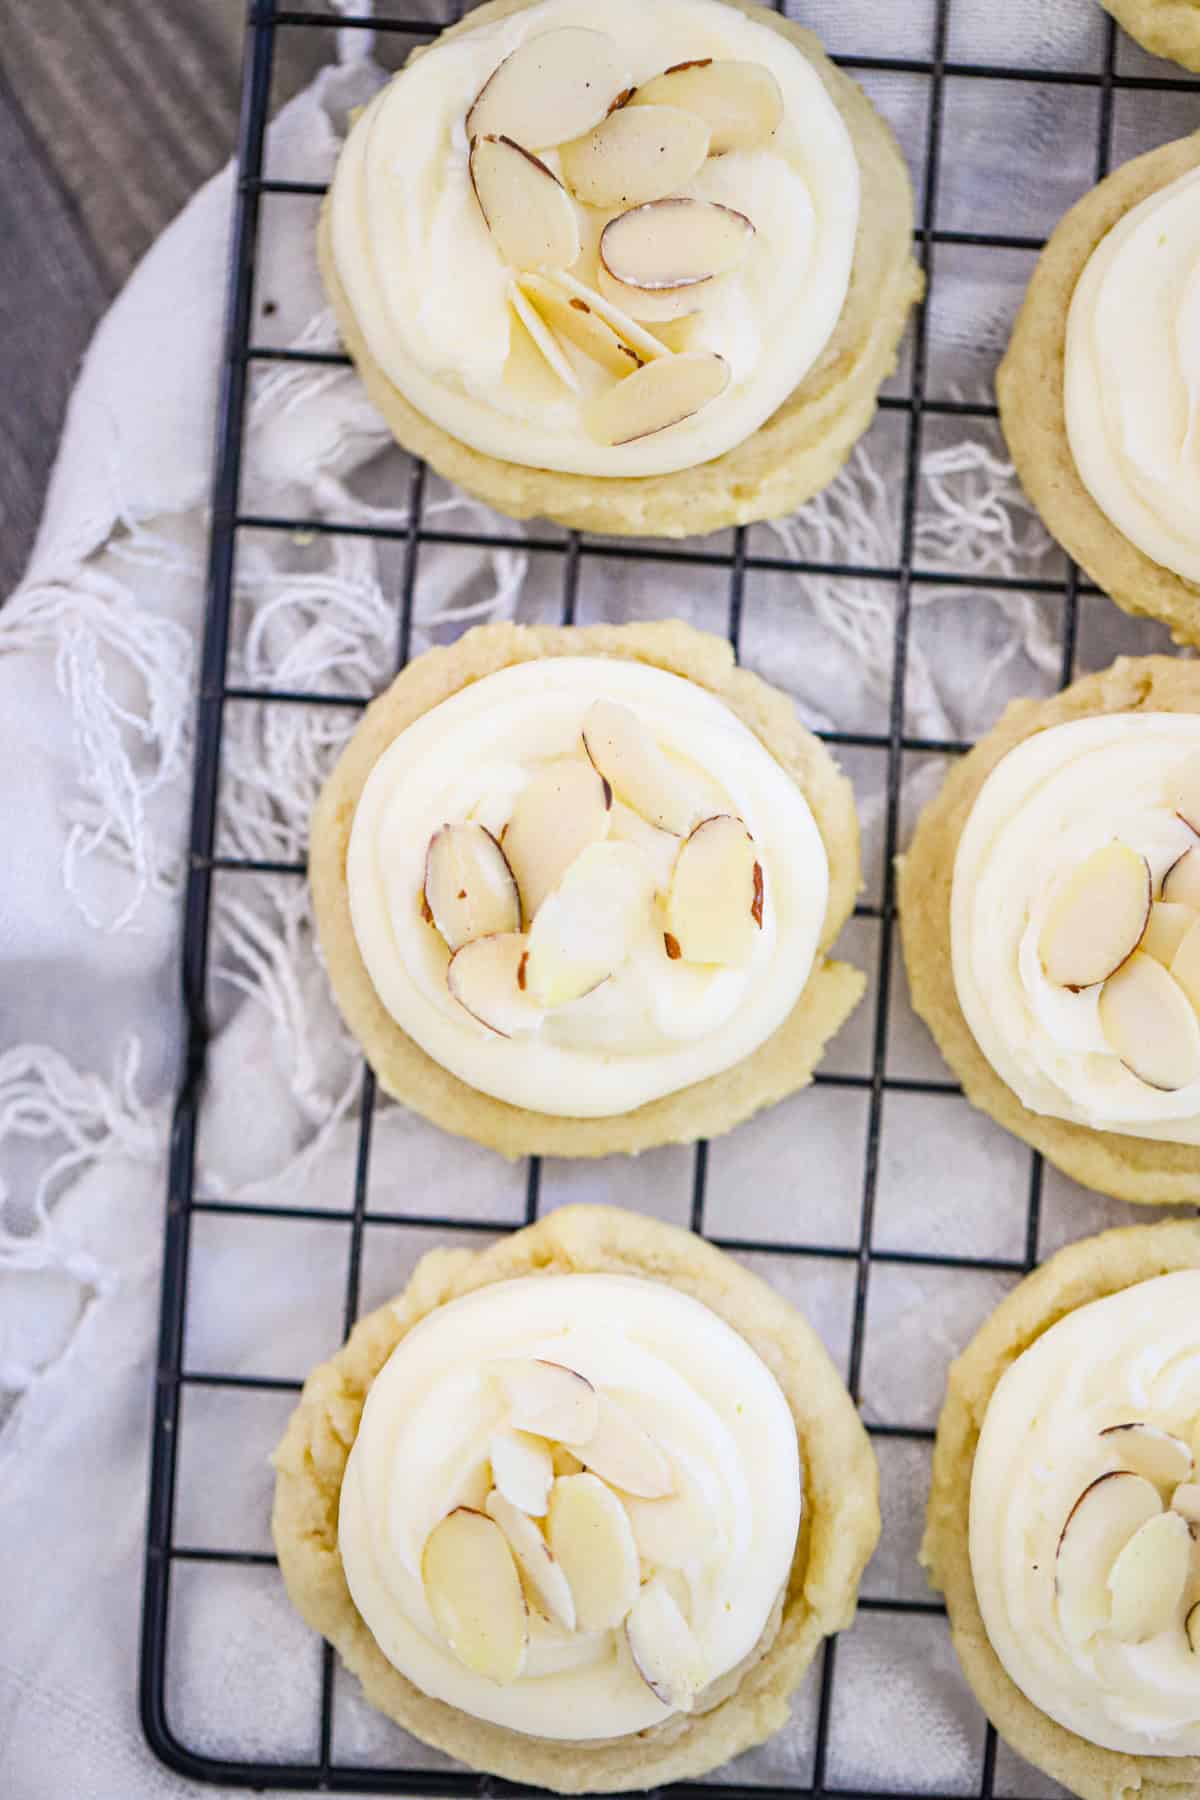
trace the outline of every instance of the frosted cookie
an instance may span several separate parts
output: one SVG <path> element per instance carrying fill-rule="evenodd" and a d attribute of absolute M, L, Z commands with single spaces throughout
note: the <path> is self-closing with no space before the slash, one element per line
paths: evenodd
<path fill-rule="evenodd" d="M 996 381 L 1003 429 L 1020 480 L 1048 528 L 1079 565 L 1126 611 L 1162 620 L 1180 642 L 1200 641 L 1200 133 L 1148 153 L 1122 166 L 1079 202 L 1059 223 L 1039 261 Z"/>
<path fill-rule="evenodd" d="M 374 400 L 401 444 L 502 512 L 608 533 L 680 536 L 787 513 L 828 483 L 868 424 L 922 279 L 912 257 L 912 193 L 894 138 L 858 87 L 829 62 L 813 35 L 765 8 L 732 0 L 608 0 L 600 14 L 590 0 L 491 0 L 415 54 L 351 129 L 320 224 L 320 264 L 345 342 Z"/>
<path fill-rule="evenodd" d="M 735 664 L 727 642 L 678 623 L 586 628 L 484 627 L 417 659 L 369 709 L 326 786 L 314 816 L 309 864 L 320 940 L 337 1002 L 386 1090 L 441 1126 L 513 1155 L 596 1155 L 712 1136 L 807 1083 L 825 1045 L 862 995 L 864 976 L 825 954 L 851 911 L 859 883 L 858 835 L 851 788 L 821 744 L 797 723 L 790 700 Z"/>
<path fill-rule="evenodd" d="M 923 1560 L 947 1601 L 955 1646 L 972 1687 L 1000 1734 L 1028 1760 L 1085 1800 L 1186 1800 L 1200 1790 L 1200 1229 L 1191 1221 L 1113 1231 L 1068 1247 L 1015 1289 L 952 1367 L 938 1432 Z"/>
<path fill-rule="evenodd" d="M 693 1234 L 610 1207 L 570 1207 L 482 1252 L 438 1250 L 423 1258 L 403 1295 L 360 1322 L 339 1354 L 311 1374 L 278 1453 L 273 1530 L 288 1594 L 303 1616 L 335 1646 L 371 1702 L 420 1738 L 476 1768 L 560 1792 L 638 1789 L 700 1775 L 770 1735 L 788 1719 L 789 1699 L 825 1636 L 851 1623 L 859 1578 L 879 1536 L 876 1461 L 854 1407 L 815 1333 L 768 1286 Z"/>
<path fill-rule="evenodd" d="M 1132 38 L 1151 54 L 1177 63 L 1194 72 L 1200 72 L 1200 0 L 1102 0 L 1102 4 Z"/>
<path fill-rule="evenodd" d="M 1194 663 L 1158 657 L 1120 660 L 1107 672 L 1085 678 L 1051 700 L 1015 702 L 992 731 L 954 767 L 938 797 L 925 810 L 899 870 L 900 920 L 913 1001 L 970 1099 L 1084 1185 L 1125 1200 L 1162 1204 L 1195 1201 L 1200 1191 L 1200 946 L 1200 708 L 1200 671 Z"/>

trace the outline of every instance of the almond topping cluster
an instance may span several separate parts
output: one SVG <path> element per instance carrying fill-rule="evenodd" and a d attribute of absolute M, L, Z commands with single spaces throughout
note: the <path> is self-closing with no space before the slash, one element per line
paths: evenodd
<path fill-rule="evenodd" d="M 1111 1426 L 1100 1433 L 1106 1448 L 1114 1451 L 1123 1466 L 1097 1477 L 1077 1499 L 1061 1531 L 1055 1563 L 1055 1592 L 1059 1624 L 1067 1641 L 1081 1647 L 1102 1632 L 1122 1643 L 1140 1644 L 1178 1626 L 1193 1653 L 1200 1655 L 1200 1488 L 1196 1478 L 1197 1429 L 1191 1445 L 1152 1424 L 1134 1421 Z"/>
<path fill-rule="evenodd" d="M 1112 1051 L 1143 1084 L 1164 1091 L 1178 1091 L 1200 1078 L 1200 755 L 1191 756 L 1171 773 L 1167 801 L 1196 839 L 1164 874 L 1157 890 L 1146 857 L 1117 840 L 1079 862 L 1060 886 L 1046 915 L 1039 942 L 1040 963 L 1051 982 L 1076 992 L 1099 986 L 1098 1019 Z"/>
<path fill-rule="evenodd" d="M 590 435 L 612 447 L 667 429 L 714 401 L 730 383 L 730 367 L 720 355 L 688 346 L 704 297 L 745 259 L 756 232 L 752 220 L 733 208 L 681 194 L 709 157 L 758 148 L 769 140 L 782 120 L 783 97 L 771 71 L 756 63 L 704 58 L 676 65 L 636 87 L 618 47 L 604 32 L 567 26 L 529 39 L 497 66 L 466 114 L 470 178 L 482 216 L 501 257 L 512 271 L 509 299 L 524 363 L 549 372 L 553 385 L 578 393 L 581 384 L 568 350 L 578 352 L 615 380 L 592 399 L 584 414 Z M 537 153 L 555 151 L 561 176 Z"/>
<path fill-rule="evenodd" d="M 753 838 L 740 818 L 723 813 L 708 817 L 703 798 L 630 708 L 603 700 L 593 703 L 584 717 L 578 754 L 545 764 L 520 791 L 498 838 L 476 819 L 446 824 L 433 834 L 426 855 L 421 914 L 450 952 L 446 978 L 450 994 L 478 1023 L 506 1038 L 538 1027 L 550 1011 L 586 996 L 621 968 L 636 943 L 657 931 L 665 959 L 709 966 L 744 966 L 764 925 L 764 875 Z"/>
<path fill-rule="evenodd" d="M 476 1674 L 504 1686 L 521 1677 L 535 1619 L 565 1634 L 620 1630 L 632 1665 L 662 1705 L 688 1712 L 710 1677 L 689 1619 L 690 1587 L 680 1570 L 713 1542 L 714 1524 L 681 1490 L 665 1453 L 625 1408 L 576 1371 L 553 1361 L 507 1357 L 486 1372 L 506 1400 L 505 1423 L 491 1436 L 478 1505 L 457 1505 L 432 1529 L 423 1548 L 421 1570 L 425 1598 L 436 1626 L 456 1660 Z"/>

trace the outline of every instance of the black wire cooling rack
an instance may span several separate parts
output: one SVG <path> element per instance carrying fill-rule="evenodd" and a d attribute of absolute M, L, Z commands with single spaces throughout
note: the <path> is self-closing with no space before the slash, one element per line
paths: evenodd
<path fill-rule="evenodd" d="M 868 1296 L 875 1267 L 905 1263 L 934 1270 L 999 1272 L 1015 1279 L 1037 1260 L 1043 1184 L 1042 1161 L 1030 1157 L 1022 1255 L 1004 1259 L 874 1247 L 882 1111 L 888 1094 L 957 1094 L 953 1082 L 889 1074 L 889 1002 L 895 975 L 893 857 L 900 839 L 901 770 L 906 754 L 959 754 L 966 744 L 905 735 L 905 686 L 913 597 L 924 588 L 1008 587 L 1053 597 L 1061 606 L 1061 683 L 1072 679 L 1080 599 L 1093 592 L 1066 566 L 1058 579 L 981 578 L 917 566 L 914 533 L 923 431 L 939 416 L 994 420 L 994 405 L 934 398 L 928 391 L 931 305 L 941 256 L 1037 250 L 1037 237 L 941 229 L 938 183 L 955 149 L 945 101 L 950 83 L 968 109 L 985 84 L 1008 95 L 1027 82 L 1094 100 L 1096 180 L 1107 172 L 1113 152 L 1114 104 L 1141 89 L 1200 97 L 1200 86 L 1161 64 L 1127 57 L 1109 21 L 1093 67 L 1032 66 L 961 61 L 962 25 L 979 16 L 981 0 L 876 0 L 870 42 L 895 42 L 890 16 L 928 17 L 924 57 L 845 55 L 843 65 L 865 78 L 900 76 L 924 88 L 924 169 L 916 241 L 931 287 L 912 331 L 910 392 L 882 399 L 882 409 L 898 414 L 905 441 L 899 557 L 886 568 L 758 555 L 742 529 L 723 547 L 591 543 L 573 532 L 524 538 L 518 529 L 458 536 L 423 522 L 424 471 L 415 465 L 410 481 L 408 525 L 394 529 L 242 513 L 240 479 L 249 372 L 264 361 L 345 365 L 341 355 L 260 347 L 252 338 L 256 253 L 263 195 L 318 194 L 319 188 L 265 178 L 263 160 L 275 48 L 284 32 L 376 29 L 404 53 L 463 10 L 448 1 L 445 18 L 361 17 L 288 9 L 256 0 L 247 23 L 230 287 L 221 383 L 182 974 L 190 1036 L 172 1134 L 145 1573 L 140 1705 L 147 1738 L 162 1761 L 191 1778 L 243 1787 L 466 1796 L 533 1791 L 451 1768 L 340 1755 L 334 1695 L 340 1678 L 325 1647 L 316 1684 L 319 1713 L 307 1758 L 270 1760 L 253 1749 L 195 1747 L 169 1716 L 169 1666 L 176 1651 L 173 1594 L 182 1569 L 210 1576 L 214 1565 L 274 1567 L 270 1553 L 178 1541 L 180 1435 L 185 1409 L 202 1390 L 274 1394 L 282 1406 L 301 1380 L 189 1367 L 185 1323 L 194 1224 L 205 1213 L 258 1216 L 277 1233 L 285 1221 L 338 1220 L 346 1238 L 342 1322 L 347 1331 L 358 1315 L 366 1228 L 387 1223 L 447 1232 L 497 1229 L 494 1221 L 432 1216 L 419 1202 L 379 1211 L 369 1193 L 375 1093 L 371 1072 L 364 1069 L 354 1188 L 347 1208 L 239 1206 L 206 1199 L 195 1190 L 196 1140 L 208 1036 L 209 931 L 215 873 L 227 870 L 304 878 L 303 864 L 246 861 L 217 855 L 222 729 L 225 705 L 356 704 L 345 697 L 232 685 L 226 674 L 238 535 L 251 529 L 307 533 L 346 530 L 392 539 L 403 553 L 397 597 L 397 664 L 408 658 L 421 544 L 459 542 L 483 548 L 522 547 L 561 566 L 561 620 L 574 621 L 581 566 L 593 555 L 725 572 L 729 637 L 738 648 L 747 574 L 848 576 L 882 585 L 894 604 L 894 672 L 885 732 L 825 734 L 835 747 L 881 753 L 887 766 L 881 894 L 858 915 L 877 924 L 880 944 L 867 1068 L 859 1074 L 818 1074 L 812 1107 L 833 1087 L 859 1089 L 867 1121 L 857 1240 L 839 1245 L 715 1236 L 732 1253 L 816 1258 L 831 1277 L 834 1263 L 854 1282 L 847 1371 L 851 1393 L 861 1395 Z M 935 1793 L 918 1767 L 888 1788 L 836 1784 L 829 1749 L 839 1665 L 847 1653 L 834 1640 L 810 1680 L 819 1685 L 805 1767 L 785 1781 L 725 1776 L 677 1787 L 676 1794 L 742 1800 L 898 1800 L 900 1793 Z M 998 1778 L 996 1735 L 979 1729 L 982 1757 L 975 1788 L 954 1784 L 953 1793 L 1043 1800 L 1051 1785 L 1025 1772 Z M 894 1615 L 901 1658 L 917 1618 L 943 1613 L 934 1598 L 864 1598 L 861 1610 Z M 694 1152 L 689 1222 L 704 1231 L 709 1154 L 703 1142 Z M 880 1450 L 887 1438 L 928 1445 L 930 1426 L 872 1425 Z M 540 1168 L 529 1166 L 523 1217 L 538 1214 Z M 1013 142 L 1013 162 L 1040 154 L 1035 143 Z M 793 3 L 789 11 L 820 24 L 822 9 Z M 1093 0 L 1060 0 L 1061 8 L 1093 6 Z"/>

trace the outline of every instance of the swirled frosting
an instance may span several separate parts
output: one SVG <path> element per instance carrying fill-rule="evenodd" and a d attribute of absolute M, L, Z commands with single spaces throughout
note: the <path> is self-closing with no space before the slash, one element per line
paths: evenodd
<path fill-rule="evenodd" d="M 699 1532 L 666 1531 L 641 1541 L 643 1578 L 651 1576 L 656 1558 L 668 1557 L 710 1683 L 736 1669 L 760 1644 L 788 1578 L 802 1504 L 797 1436 L 785 1399 L 773 1376 L 743 1339 L 700 1302 L 658 1283 L 606 1274 L 532 1277 L 490 1286 L 436 1310 L 402 1340 L 371 1386 L 342 1487 L 339 1544 L 351 1595 L 385 1656 L 424 1693 L 518 1733 L 572 1740 L 610 1739 L 645 1729 L 672 1716 L 638 1673 L 617 1629 L 567 1633 L 532 1612 L 529 1649 L 521 1676 L 503 1686 L 471 1671 L 449 1651 L 427 1602 L 422 1576 L 422 1553 L 433 1528 L 456 1507 L 482 1505 L 492 1483 L 489 1444 L 509 1418 L 503 1389 L 493 1377 L 506 1358 L 543 1358 L 576 1371 L 625 1408 L 665 1454 L 678 1488 L 674 1497 L 638 1502 L 633 1508 L 698 1508 Z"/>
<path fill-rule="evenodd" d="M 1139 1641 L 1123 1641 L 1104 1618 L 1108 1555 L 1090 1573 L 1101 1608 L 1092 1631 L 1064 1629 L 1064 1561 L 1073 1527 L 1082 1521 L 1082 1498 L 1101 1477 L 1140 1466 L 1127 1432 L 1110 1429 L 1137 1422 L 1178 1437 L 1183 1465 L 1200 1417 L 1200 1272 L 1184 1271 L 1152 1279 L 1081 1307 L 1047 1330 L 1003 1375 L 988 1405 L 974 1461 L 970 1507 L 970 1556 L 974 1582 L 989 1640 L 1012 1679 L 1045 1714 L 1092 1743 L 1131 1754 L 1200 1755 L 1200 1653 L 1190 1647 L 1185 1622 L 1198 1593 L 1196 1556 L 1182 1591 Z M 1171 1478 L 1160 1484 L 1164 1511 L 1172 1499 Z"/>
<path fill-rule="evenodd" d="M 1149 558 L 1189 580 L 1200 581 L 1200 172 L 1197 168 L 1134 206 L 1099 242 L 1077 283 L 1068 315 L 1065 366 L 1065 413 L 1071 452 L 1085 486 L 1110 521 Z"/>
<path fill-rule="evenodd" d="M 806 797 L 754 735 L 709 691 L 654 666 L 611 658 L 570 657 L 518 664 L 475 682 L 425 714 L 396 738 L 371 771 L 356 809 L 346 864 L 355 939 L 378 995 L 397 1022 L 434 1060 L 479 1091 L 533 1111 L 582 1117 L 620 1114 L 741 1062 L 783 1022 L 804 989 L 816 957 L 828 893 L 828 860 Z M 620 967 L 594 991 L 551 1011 L 532 1029 L 504 1038 L 475 1019 L 448 991 L 447 946 L 421 915 L 420 898 L 430 837 L 447 821 L 478 820 L 501 839 L 522 791 L 539 771 L 563 761 L 584 762 L 580 724 L 598 698 L 622 704 L 648 729 L 696 798 L 695 816 L 735 813 L 754 837 L 763 875 L 762 923 L 744 966 L 702 965 L 666 955 L 661 904 L 648 905 Z M 629 814 L 617 806 L 610 836 L 620 835 Z"/>
<path fill-rule="evenodd" d="M 337 274 L 372 357 L 410 403 L 456 439 L 501 460 L 594 476 L 644 476 L 687 468 L 714 458 L 751 435 L 798 384 L 829 342 L 848 290 L 859 212 L 859 172 L 849 134 L 819 75 L 794 44 L 720 0 L 607 0 L 599 16 L 594 0 L 542 0 L 506 18 L 440 41 L 414 61 L 377 97 L 351 132 L 336 173 L 331 202 L 332 252 Z M 688 348 L 716 352 L 729 364 L 726 391 L 690 418 L 628 443 L 598 443 L 584 425 L 588 402 L 609 379 L 589 358 L 565 346 L 579 391 L 524 380 L 514 349 L 512 276 L 484 222 L 471 185 L 464 120 L 475 98 L 501 62 L 527 40 L 552 30 L 599 25 L 625 55 L 634 85 L 684 61 L 705 57 L 757 63 L 772 73 L 783 96 L 783 119 L 766 145 L 711 156 L 677 193 L 732 208 L 750 218 L 756 231 L 750 253 L 737 271 L 696 291 L 699 314 Z M 600 231 L 616 212 L 574 203 L 583 247 L 571 273 L 594 286 Z M 557 149 L 538 151 L 555 176 L 561 171 Z"/>
<path fill-rule="evenodd" d="M 1138 713 L 1091 717 L 1037 733 L 1012 750 L 993 770 L 977 796 L 959 843 L 953 876 L 951 936 L 954 981 L 961 1009 L 982 1052 L 1011 1090 L 1030 1110 L 1107 1131 L 1188 1144 L 1200 1143 L 1200 1081 L 1166 1092 L 1138 1078 L 1114 1051 L 1101 1023 L 1099 984 L 1075 993 L 1049 979 L 1039 951 L 1044 923 L 1062 883 L 1089 854 L 1114 840 L 1145 856 L 1156 896 L 1168 871 L 1198 840 L 1172 806 L 1171 779 L 1182 763 L 1200 748 L 1200 717 L 1181 713 Z"/>

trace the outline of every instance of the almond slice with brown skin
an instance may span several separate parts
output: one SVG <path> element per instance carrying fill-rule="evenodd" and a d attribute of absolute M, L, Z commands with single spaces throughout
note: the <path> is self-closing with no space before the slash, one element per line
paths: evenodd
<path fill-rule="evenodd" d="M 599 256 L 610 275 L 626 286 L 649 291 L 670 290 L 703 283 L 737 269 L 746 256 L 755 233 L 752 222 L 744 214 L 716 203 L 681 196 L 641 204 L 611 220 L 600 235 Z"/>
<path fill-rule="evenodd" d="M 1189 907 L 1174 903 L 1157 901 L 1152 906 L 1145 934 L 1139 948 L 1169 969 L 1181 942 L 1193 925 L 1200 921 L 1200 915 Z"/>
<path fill-rule="evenodd" d="M 1172 977 L 1182 988 L 1193 1008 L 1200 1010 L 1200 917 L 1196 917 L 1195 921 L 1182 938 L 1174 956 L 1168 966 Z"/>
<path fill-rule="evenodd" d="M 486 1512 L 502 1531 L 515 1560 L 529 1597 L 545 1618 L 568 1633 L 575 1630 L 575 1608 L 568 1582 L 538 1527 L 527 1514 L 514 1505 L 496 1489 L 486 1499 Z"/>
<path fill-rule="evenodd" d="M 490 1365 L 489 1372 L 509 1402 L 511 1424 L 516 1429 L 568 1445 L 580 1444 L 595 1433 L 598 1416 L 598 1403 L 595 1386 L 575 1370 L 549 1360 L 529 1358 L 503 1358 Z"/>
<path fill-rule="evenodd" d="M 1175 1092 L 1200 1078 L 1200 1022 L 1181 985 L 1151 957 L 1137 951 L 1104 985 L 1099 1000 L 1098 1021 L 1111 1049 L 1137 1078 L 1160 1091 Z"/>
<path fill-rule="evenodd" d="M 1055 1586 L 1060 1626 L 1069 1643 L 1081 1644 L 1110 1624 L 1112 1604 L 1107 1578 L 1121 1551 L 1147 1521 L 1160 1515 L 1163 1509 L 1158 1490 L 1141 1476 L 1121 1471 L 1101 1476 L 1081 1494 L 1062 1528 L 1056 1555 Z"/>
<path fill-rule="evenodd" d="M 527 1610 L 515 1561 L 502 1531 L 490 1517 L 466 1508 L 452 1510 L 429 1535 L 423 1550 L 421 1568 L 425 1596 L 436 1625 L 456 1659 L 474 1673 L 503 1685 L 516 1681 L 523 1667 L 528 1639 Z"/>
<path fill-rule="evenodd" d="M 726 391 L 730 377 L 729 365 L 714 352 L 699 351 L 653 361 L 597 398 L 586 411 L 588 432 L 599 443 L 614 446 L 632 442 L 666 429 L 694 415 Z"/>
<path fill-rule="evenodd" d="M 494 1486 L 508 1503 L 533 1517 L 544 1517 L 554 1474 L 549 1446 L 542 1438 L 519 1430 L 509 1429 L 494 1432 L 489 1442 L 489 1458 Z"/>
<path fill-rule="evenodd" d="M 432 837 L 427 851 L 423 897 L 432 922 L 452 952 L 479 937 L 520 931 L 520 900 L 515 879 L 500 844 L 483 826 L 469 822 L 443 825 Z"/>
<path fill-rule="evenodd" d="M 584 717 L 581 734 L 584 750 L 598 773 L 608 781 L 614 794 L 651 826 L 676 834 L 688 833 L 697 820 L 696 800 L 683 776 L 678 772 L 633 710 L 614 701 L 599 700 L 592 703 Z"/>
<path fill-rule="evenodd" d="M 1193 831 L 1200 835 L 1200 752 L 1195 752 L 1183 760 L 1170 774 L 1167 786 L 1167 802 Z"/>
<path fill-rule="evenodd" d="M 1097 984 L 1113 974 L 1137 948 L 1145 932 L 1151 908 L 1152 887 L 1149 867 L 1144 857 L 1124 844 L 1112 843 L 1089 855 L 1073 869 L 1054 896 L 1041 929 L 1039 948 L 1043 968 L 1051 981 L 1076 991 Z"/>
<path fill-rule="evenodd" d="M 568 1004 L 593 990 L 623 965 L 647 916 L 654 889 L 653 876 L 644 858 L 630 845 L 610 842 L 590 845 L 571 864 L 556 889 L 541 904 L 529 932 L 528 991 L 535 1003 L 547 1009 Z"/>
<path fill-rule="evenodd" d="M 763 923 L 763 876 L 754 841 L 743 821 L 731 815 L 718 815 L 698 824 L 680 849 L 666 903 L 666 925 L 684 960 L 695 963 L 741 966 L 749 960 Z"/>
<path fill-rule="evenodd" d="M 1142 1643 L 1168 1629 L 1178 1619 L 1191 1564 L 1192 1538 L 1186 1521 L 1176 1513 L 1166 1512 L 1145 1522 L 1120 1552 L 1107 1578 L 1111 1601 L 1111 1631 L 1123 1643 Z"/>
<path fill-rule="evenodd" d="M 685 318 L 694 318 L 703 298 L 707 296 L 714 284 L 695 284 L 655 291 L 633 287 L 618 280 L 600 263 L 597 268 L 597 288 L 602 297 L 635 321 L 649 323 L 657 328 L 662 325 L 681 322 Z"/>
<path fill-rule="evenodd" d="M 1200 845 L 1186 851 L 1171 867 L 1164 876 L 1161 891 L 1162 900 L 1187 905 L 1200 913 Z"/>
<path fill-rule="evenodd" d="M 512 282 L 509 297 L 514 313 L 548 368 L 567 391 L 578 393 L 580 383 L 554 332 L 525 289 L 525 283 L 540 279 L 531 275 Z"/>
<path fill-rule="evenodd" d="M 579 300 L 609 325 L 621 341 L 629 345 L 643 362 L 652 361 L 670 353 L 670 347 L 643 326 L 627 311 L 593 287 L 587 285 L 569 271 L 561 270 L 547 278 L 566 293 L 569 299 Z"/>
<path fill-rule="evenodd" d="M 704 1657 L 687 1621 L 663 1579 L 655 1576 L 642 1588 L 625 1622 L 626 1636 L 632 1659 L 641 1677 L 662 1704 L 677 1712 L 690 1712 L 707 1679 Z"/>
<path fill-rule="evenodd" d="M 1101 1439 L 1112 1448 L 1131 1471 L 1144 1477 L 1161 1489 L 1172 1490 L 1189 1479 L 1194 1468 L 1191 1448 L 1179 1438 L 1157 1427 L 1135 1421 L 1109 1427 L 1100 1432 Z"/>
<path fill-rule="evenodd" d="M 454 952 L 447 967 L 447 986 L 453 998 L 479 1023 L 503 1038 L 538 1028 L 545 1013 L 533 1003 L 525 988 L 524 967 L 527 957 L 527 938 L 521 933 L 504 933 L 473 939 Z"/>
<path fill-rule="evenodd" d="M 546 898 L 575 859 L 587 846 L 603 840 L 609 832 L 612 791 L 587 761 L 561 761 L 542 768 L 518 795 L 501 841 L 519 888 L 525 920 L 532 921 Z"/>
<path fill-rule="evenodd" d="M 531 274 L 522 277 L 519 285 L 527 304 L 536 314 L 547 331 L 572 344 L 609 373 L 620 379 L 642 366 L 643 358 L 617 335 L 610 324 L 587 301 L 568 294 L 557 284 L 541 276 Z"/>
<path fill-rule="evenodd" d="M 518 271 L 566 268 L 578 258 L 581 248 L 577 215 L 570 196 L 543 162 L 509 137 L 481 136 L 473 141 L 469 157 L 470 178 L 481 211 L 501 257 Z"/>
<path fill-rule="evenodd" d="M 576 1452 L 586 1467 L 612 1486 L 641 1499 L 662 1499 L 674 1493 L 675 1482 L 669 1461 L 657 1444 L 625 1408 L 608 1396 L 600 1393 L 596 1431 L 584 1444 L 576 1446 Z"/>
<path fill-rule="evenodd" d="M 694 112 L 710 129 L 710 153 L 717 156 L 732 150 L 752 150 L 770 139 L 783 117 L 783 98 L 777 80 L 765 66 L 751 61 L 701 59 L 675 66 L 639 87 L 632 98 L 633 106 L 668 105 Z"/>
<path fill-rule="evenodd" d="M 556 146 L 583 135 L 604 119 L 612 103 L 628 88 L 630 77 L 627 63 L 617 44 L 603 32 L 583 27 L 561 27 L 529 38 L 498 65 L 467 113 L 465 124 L 468 141 L 482 134 L 508 135 L 534 150 Z"/>
<path fill-rule="evenodd" d="M 562 178 L 580 201 L 601 208 L 633 207 L 677 193 L 701 167 L 708 155 L 710 134 L 707 124 L 695 113 L 668 106 L 647 105 L 616 110 L 590 133 L 560 147 Z"/>
<path fill-rule="evenodd" d="M 588 1473 L 556 1479 L 550 1498 L 547 1532 L 550 1549 L 566 1576 L 574 1602 L 577 1626 L 582 1631 L 601 1631 L 620 1625 L 636 1600 L 639 1589 L 639 1559 L 628 1516 L 616 1495 L 594 1474 Z"/>

